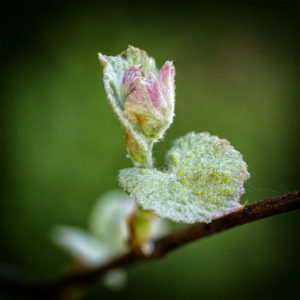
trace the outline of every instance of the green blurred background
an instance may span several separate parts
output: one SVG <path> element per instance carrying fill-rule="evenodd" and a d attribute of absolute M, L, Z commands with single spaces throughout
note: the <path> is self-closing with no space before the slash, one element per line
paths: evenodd
<path fill-rule="evenodd" d="M 300 177 L 298 171 L 299 143 L 299 46 L 299 7 L 296 1 L 217 2 L 191 3 L 118 2 L 106 3 L 83 1 L 40 2 L 31 1 L 12 2 L 3 5 L 2 47 L 1 148 L 1 213 L 0 218 L 1 262 L 44 277 L 62 273 L 69 259 L 50 242 L 49 233 L 57 223 L 84 227 L 93 204 L 103 192 L 119 187 L 116 178 L 118 170 L 131 166 L 126 156 L 122 131 L 106 100 L 102 80 L 102 69 L 97 60 L 97 52 L 115 55 L 127 48 L 128 44 L 144 49 L 157 60 L 159 67 L 167 60 L 174 60 L 176 68 L 176 114 L 174 123 L 167 133 L 165 139 L 153 148 L 158 167 L 163 164 L 165 154 L 174 139 L 190 131 L 206 131 L 227 139 L 242 153 L 251 173 L 242 201 L 254 202 L 299 188 Z M 100 285 L 91 289 L 83 299 L 295 299 L 300 296 L 299 289 L 299 212 L 292 212 L 243 226 L 189 245 L 176 251 L 160 261 L 130 269 L 128 285 L 122 291 L 112 292 Z"/>

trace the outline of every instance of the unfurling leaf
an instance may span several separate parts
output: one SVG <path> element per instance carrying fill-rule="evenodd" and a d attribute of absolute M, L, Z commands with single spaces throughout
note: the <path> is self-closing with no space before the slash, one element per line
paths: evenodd
<path fill-rule="evenodd" d="M 56 225 L 51 232 L 51 238 L 54 243 L 68 253 L 78 262 L 85 267 L 98 266 L 107 262 L 111 259 L 124 253 L 128 250 L 128 241 L 130 237 L 128 226 L 128 218 L 133 213 L 136 208 L 135 202 L 122 190 L 113 190 L 105 193 L 98 199 L 89 217 L 88 224 L 88 231 L 74 226 L 60 225 Z M 167 232 L 167 227 L 165 221 L 155 216 L 148 233 L 149 238 L 156 238 Z"/>
<path fill-rule="evenodd" d="M 65 251 L 69 253 L 75 260 L 84 266 L 91 267 L 102 264 L 108 261 L 111 256 L 109 247 L 102 241 L 96 238 L 88 232 L 80 228 L 72 226 L 62 225 L 56 225 L 53 229 L 51 233 L 51 237 L 54 243 Z"/>
<path fill-rule="evenodd" d="M 128 197 L 122 190 L 112 190 L 104 193 L 94 207 L 89 217 L 88 224 L 89 232 L 94 236 L 105 243 L 110 250 L 111 256 L 115 254 L 118 255 L 127 250 L 127 241 L 129 237 L 129 234 L 127 226 L 127 219 L 133 212 L 135 208 L 135 204 L 133 200 Z"/>
<path fill-rule="evenodd" d="M 123 191 L 117 190 L 113 190 L 102 195 L 97 202 L 90 215 L 88 225 L 88 231 L 74 226 L 58 225 L 51 231 L 51 237 L 54 243 L 59 246 L 71 255 L 75 260 L 79 262 L 84 266 L 97 266 L 105 263 L 113 257 L 120 255 L 128 250 L 127 243 L 129 234 L 127 226 L 127 218 L 132 212 L 135 206 L 134 201 L 127 196 Z"/>
<path fill-rule="evenodd" d="M 164 172 L 153 169 L 132 168 L 121 170 L 119 176 L 120 184 L 124 187 L 143 209 L 152 211 L 159 216 L 169 219 L 176 222 L 193 223 L 198 222 L 210 222 L 211 220 L 235 211 L 242 207 L 239 202 L 240 196 L 244 193 L 243 182 L 249 178 L 246 164 L 243 160 L 241 154 L 233 148 L 227 140 L 221 139 L 215 136 L 211 136 L 207 133 L 197 133 L 192 132 L 183 137 L 176 140 L 167 155 L 168 169 Z"/>

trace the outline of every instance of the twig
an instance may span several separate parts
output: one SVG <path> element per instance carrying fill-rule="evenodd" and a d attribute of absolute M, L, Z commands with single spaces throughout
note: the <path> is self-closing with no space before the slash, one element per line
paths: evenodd
<path fill-rule="evenodd" d="M 68 287 L 89 284 L 101 278 L 108 270 L 128 267 L 138 263 L 156 260 L 164 256 L 170 252 L 191 242 L 229 229 L 234 227 L 275 215 L 298 209 L 300 208 L 300 190 L 298 190 L 287 194 L 274 197 L 263 201 L 248 205 L 243 209 L 239 211 L 217 219 L 208 224 L 200 223 L 170 234 L 158 240 L 154 241 L 154 251 L 148 256 L 142 256 L 133 251 L 113 260 L 105 265 L 93 269 L 65 275 L 59 278 L 41 281 L 30 279 L 26 276 L 17 275 L 13 272 L 7 273 L 0 272 L 0 288 L 11 294 L 15 293 L 43 299 L 55 298 Z"/>

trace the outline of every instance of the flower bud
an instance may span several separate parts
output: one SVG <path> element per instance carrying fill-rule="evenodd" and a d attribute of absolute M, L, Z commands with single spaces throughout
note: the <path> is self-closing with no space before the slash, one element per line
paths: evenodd
<path fill-rule="evenodd" d="M 136 165 L 146 165 L 143 161 L 149 158 L 153 143 L 161 139 L 173 120 L 174 113 L 175 91 L 174 83 L 175 69 L 172 62 L 167 61 L 160 71 L 157 70 L 154 59 L 148 56 L 146 52 L 130 46 L 127 50 L 116 56 L 106 56 L 99 53 L 99 59 L 104 68 L 104 84 L 108 99 L 115 113 L 125 129 L 127 145 L 130 156 Z"/>
<path fill-rule="evenodd" d="M 166 63 L 156 77 L 151 71 L 146 74 L 142 71 L 142 66 L 129 67 L 124 73 L 121 88 L 122 91 L 127 91 L 123 93 L 124 99 L 124 111 L 127 117 L 134 123 L 139 125 L 146 137 L 152 139 L 160 139 L 172 122 L 174 113 L 174 81 L 175 69 L 170 61 Z"/>

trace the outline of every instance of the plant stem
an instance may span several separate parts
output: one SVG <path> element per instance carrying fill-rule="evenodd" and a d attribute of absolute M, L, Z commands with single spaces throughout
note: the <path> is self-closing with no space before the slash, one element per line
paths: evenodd
<path fill-rule="evenodd" d="M 138 205 L 135 211 L 131 217 L 130 215 L 128 222 L 130 235 L 129 240 L 129 245 L 132 249 L 138 253 L 143 253 L 142 245 L 148 241 L 150 237 L 151 231 L 151 224 L 153 220 L 156 216 L 151 212 L 145 210 Z M 148 150 L 145 156 L 144 162 L 142 168 L 152 169 L 153 165 L 152 150 L 154 142 L 149 142 Z"/>
<path fill-rule="evenodd" d="M 153 162 L 152 151 L 154 143 L 155 142 L 151 142 L 150 141 L 149 146 L 147 153 L 145 157 L 145 161 L 144 166 L 141 166 L 148 169 L 152 169 L 153 167 Z"/>

